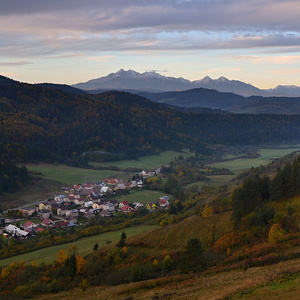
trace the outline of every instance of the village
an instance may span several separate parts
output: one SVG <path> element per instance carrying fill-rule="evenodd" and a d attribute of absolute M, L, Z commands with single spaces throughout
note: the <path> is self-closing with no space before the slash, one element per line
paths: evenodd
<path fill-rule="evenodd" d="M 143 189 L 143 178 L 154 176 L 154 172 L 150 172 L 142 171 L 137 179 L 125 182 L 120 178 L 107 178 L 97 182 L 88 182 L 68 187 L 61 187 L 62 193 L 53 197 L 45 201 L 38 202 L 32 205 L 16 209 L 8 210 L 5 215 L 0 216 L 0 233 L 5 238 L 14 238 L 12 237 L 25 238 L 34 237 L 35 235 L 48 229 L 57 230 L 65 229 L 66 230 L 79 225 L 78 220 L 82 223 L 87 223 L 93 218 L 109 218 L 119 213 L 136 213 L 138 209 L 145 209 L 150 213 L 158 209 L 165 209 L 169 208 L 169 196 L 163 196 L 158 198 L 156 202 L 148 202 L 143 204 L 139 202 L 118 201 L 116 198 L 120 198 L 125 195 L 129 194 L 131 190 L 139 190 Z"/>

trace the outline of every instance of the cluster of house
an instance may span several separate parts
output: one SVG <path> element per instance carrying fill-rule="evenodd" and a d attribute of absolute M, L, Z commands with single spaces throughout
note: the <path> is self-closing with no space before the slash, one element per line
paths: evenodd
<path fill-rule="evenodd" d="M 140 180 L 136 181 L 124 182 L 120 179 L 112 178 L 114 179 L 106 179 L 101 182 L 93 183 L 77 184 L 70 188 L 64 187 L 65 194 L 58 195 L 48 201 L 42 202 L 33 207 L 23 208 L 18 210 L 26 217 L 35 218 L 41 220 L 35 223 L 29 220 L 18 227 L 11 224 L 5 227 L 5 231 L 9 234 L 22 237 L 26 237 L 30 234 L 41 232 L 50 227 L 55 228 L 68 228 L 76 225 L 78 216 L 82 216 L 88 219 L 98 215 L 102 217 L 109 217 L 115 212 L 122 212 L 127 213 L 132 212 L 136 212 L 139 207 L 146 207 L 150 212 L 158 208 L 169 208 L 169 197 L 165 196 L 160 198 L 157 203 L 149 202 L 145 205 L 138 202 L 130 203 L 126 201 L 119 202 L 115 199 L 111 199 L 114 195 L 121 194 L 121 191 L 128 190 L 136 187 L 141 188 L 143 183 Z"/>

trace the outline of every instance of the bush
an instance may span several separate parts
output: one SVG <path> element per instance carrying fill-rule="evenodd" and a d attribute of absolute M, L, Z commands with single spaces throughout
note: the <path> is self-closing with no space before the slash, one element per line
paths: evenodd
<path fill-rule="evenodd" d="M 170 256 L 171 255 L 166 255 L 162 263 L 162 270 L 167 273 L 173 270 L 174 268 L 174 262 Z"/>
<path fill-rule="evenodd" d="M 145 280 L 150 279 L 157 278 L 158 274 L 158 269 L 156 265 L 154 264 L 149 264 L 145 265 L 140 265 L 132 267 L 130 277 L 133 282 Z"/>
<path fill-rule="evenodd" d="M 130 282 L 131 272 L 131 268 L 129 267 L 125 268 L 123 268 L 119 270 L 114 271 L 109 274 L 106 279 L 106 283 L 109 285 L 118 285 L 124 283 L 128 283 Z"/>

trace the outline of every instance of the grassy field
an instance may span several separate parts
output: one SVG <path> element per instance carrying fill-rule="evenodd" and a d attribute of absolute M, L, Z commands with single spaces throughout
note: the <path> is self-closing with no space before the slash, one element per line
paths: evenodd
<path fill-rule="evenodd" d="M 237 175 L 215 175 L 207 177 L 210 179 L 210 180 L 206 182 L 205 181 L 201 181 L 189 184 L 187 187 L 188 188 L 194 186 L 201 188 L 205 186 L 215 187 L 217 186 L 221 186 L 229 183 L 231 179 L 232 179 Z"/>
<path fill-rule="evenodd" d="M 9 193 L 5 193 L 1 195 L 1 205 L 3 210 L 7 210 L 7 209 L 21 206 L 39 201 L 43 201 L 47 199 L 52 198 L 54 194 L 61 193 L 62 184 L 57 181 L 47 180 L 42 179 L 34 182 L 34 183 L 24 187 L 21 191 L 13 194 Z"/>
<path fill-rule="evenodd" d="M 142 190 L 140 191 L 136 190 L 132 190 L 129 195 L 123 196 L 119 198 L 118 197 L 118 201 L 127 201 L 130 203 L 135 202 L 139 202 L 143 204 L 147 203 L 148 202 L 157 202 L 160 197 L 164 196 L 168 195 L 167 194 L 160 191 L 150 190 Z"/>
<path fill-rule="evenodd" d="M 300 151 L 300 147 L 296 148 L 292 148 L 272 149 L 262 149 L 258 151 L 259 155 L 259 157 L 255 158 L 239 158 L 232 160 L 214 163 L 209 165 L 210 167 L 223 168 L 227 168 L 229 169 L 237 175 L 247 169 L 258 167 L 261 165 L 265 165 L 271 163 L 274 159 L 282 157 L 293 152 L 294 151 Z"/>
<path fill-rule="evenodd" d="M 41 263 L 51 263 L 57 259 L 58 252 L 62 249 L 67 250 L 68 247 L 72 245 L 76 245 L 79 254 L 86 255 L 92 251 L 95 244 L 97 242 L 100 248 L 106 245 L 107 241 L 116 242 L 120 239 L 121 234 L 124 230 L 128 238 L 150 230 L 156 228 L 156 226 L 150 226 L 138 226 L 101 234 L 89 237 L 83 238 L 77 241 L 71 243 L 60 245 L 50 247 L 23 254 L 9 258 L 0 260 L 0 266 L 5 266 L 13 262 L 18 263 L 21 259 L 26 263 L 24 264 L 29 264 L 34 261 Z"/>
<path fill-rule="evenodd" d="M 158 155 L 145 156 L 140 158 L 137 160 L 128 160 L 112 162 L 90 162 L 90 164 L 96 167 L 101 166 L 101 167 L 105 167 L 116 166 L 116 167 L 125 169 L 129 168 L 133 168 L 153 170 L 154 169 L 169 163 L 179 156 L 188 157 L 193 155 L 195 155 L 187 150 L 182 151 L 184 152 L 166 151 L 163 152 Z"/>
<path fill-rule="evenodd" d="M 115 176 L 127 180 L 132 177 L 135 173 L 122 172 L 118 171 L 102 170 L 97 170 L 77 168 L 67 166 L 63 165 L 39 164 L 29 164 L 25 166 L 29 169 L 27 170 L 39 172 L 43 175 L 43 178 L 51 180 L 55 180 L 60 182 L 64 184 L 69 184 L 73 185 L 77 183 L 81 183 L 95 181 L 99 181 L 111 176 Z"/>

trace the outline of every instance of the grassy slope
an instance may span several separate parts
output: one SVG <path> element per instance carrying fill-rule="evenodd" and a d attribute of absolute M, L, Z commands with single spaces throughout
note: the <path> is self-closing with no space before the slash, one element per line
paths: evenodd
<path fill-rule="evenodd" d="M 111 287 L 102 286 L 89 288 L 86 292 L 78 289 L 53 295 L 40 296 L 39 299 L 72 299 L 76 296 L 86 299 L 155 299 L 199 299 L 282 299 L 299 300 L 300 286 L 300 259 L 298 258 L 262 267 L 253 267 L 246 270 L 240 265 L 232 264 L 212 266 L 209 270 L 199 275 L 188 276 L 180 275 L 169 276 L 154 280 L 127 284 Z M 208 241 L 207 239 L 211 224 L 215 223 L 215 239 L 232 230 L 231 212 L 226 212 L 218 215 L 213 215 L 208 218 L 204 218 L 198 215 L 193 216 L 177 224 L 169 225 L 130 239 L 130 243 L 144 243 L 149 245 L 152 252 L 159 252 L 166 253 L 183 248 L 187 240 L 193 237 L 199 237 L 205 246 Z M 286 212 L 287 206 L 292 206 L 294 210 L 293 214 L 299 225 L 300 218 L 300 208 L 299 195 L 275 205 L 277 211 Z M 286 253 L 299 251 L 299 248 L 287 248 Z M 129 242 L 128 247 L 132 247 Z"/>
<path fill-rule="evenodd" d="M 58 252 L 62 249 L 67 250 L 68 246 L 75 245 L 77 246 L 78 253 L 84 256 L 91 252 L 95 244 L 98 242 L 99 248 L 104 247 L 107 243 L 107 241 L 116 242 L 120 239 L 121 234 L 124 230 L 128 238 L 156 228 L 156 226 L 136 226 L 134 227 L 128 228 L 116 231 L 104 233 L 97 235 L 80 239 L 80 240 L 71 243 L 60 245 L 54 246 L 38 250 L 28 253 L 12 257 L 6 259 L 0 260 L 0 266 L 5 266 L 13 262 L 18 263 L 22 259 L 26 264 L 30 264 L 31 262 L 36 261 L 40 263 L 51 263 L 57 259 Z"/>
<path fill-rule="evenodd" d="M 177 250 L 183 250 L 188 240 L 192 238 L 199 238 L 205 247 L 208 247 L 209 241 L 209 234 L 211 229 L 211 225 L 215 223 L 215 232 L 214 230 L 215 239 L 217 239 L 226 233 L 233 229 L 233 224 L 231 220 L 231 212 L 227 212 L 217 215 L 213 215 L 207 218 L 195 215 L 180 222 L 176 224 L 169 225 L 165 227 L 161 227 L 153 231 L 144 234 L 139 237 L 135 238 L 135 244 L 144 243 L 150 246 L 162 249 Z"/>
<path fill-rule="evenodd" d="M 300 287 L 300 281 L 299 276 L 291 279 L 285 279 L 288 273 L 300 273 L 300 259 L 283 262 L 269 266 L 252 268 L 245 271 L 240 269 L 214 274 L 205 273 L 199 276 L 186 277 L 180 276 L 169 277 L 156 280 L 126 284 L 113 287 L 109 287 L 103 286 L 90 288 L 85 291 L 77 289 L 62 293 L 41 296 L 37 299 L 63 299 L 67 300 L 71 299 L 80 298 L 88 300 L 93 299 L 112 299 L 116 300 L 133 299 L 187 299 L 191 300 L 195 299 L 199 300 L 216 299 L 271 299 L 294 300 L 299 299 Z M 279 280 L 283 278 L 282 283 Z"/>

